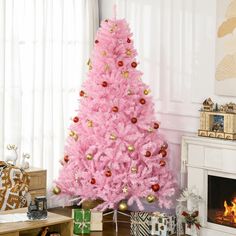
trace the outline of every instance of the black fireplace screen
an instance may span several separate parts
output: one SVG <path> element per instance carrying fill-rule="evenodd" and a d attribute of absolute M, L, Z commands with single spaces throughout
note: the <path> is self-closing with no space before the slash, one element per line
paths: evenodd
<path fill-rule="evenodd" d="M 208 176 L 208 222 L 219 224 L 236 228 L 236 180 L 234 179 L 227 178 L 209 175 Z"/>

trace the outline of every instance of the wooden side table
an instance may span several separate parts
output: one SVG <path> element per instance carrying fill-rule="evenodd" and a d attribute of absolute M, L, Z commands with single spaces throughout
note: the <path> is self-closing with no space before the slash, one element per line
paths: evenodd
<path fill-rule="evenodd" d="M 37 196 L 46 196 L 46 189 L 47 175 L 47 171 L 43 169 L 33 167 L 29 167 L 31 168 L 25 170 L 29 175 L 30 176 L 30 180 L 29 191 L 31 195 L 32 201 Z"/>
<path fill-rule="evenodd" d="M 37 235 L 41 228 L 48 226 L 50 230 L 51 231 L 55 231 L 59 232 L 61 236 L 72 236 L 73 234 L 73 219 L 70 217 L 68 217 L 49 212 L 48 215 L 48 219 L 44 220 L 29 221 L 25 222 L 7 223 L 0 223 L 0 236 L 33 236 Z M 1 212 L 0 214 L 26 213 L 27 212 L 27 208 L 22 208 L 18 209 Z"/>

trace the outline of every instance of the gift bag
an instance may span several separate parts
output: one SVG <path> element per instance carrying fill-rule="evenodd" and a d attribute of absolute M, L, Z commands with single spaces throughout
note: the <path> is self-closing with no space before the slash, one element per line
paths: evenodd
<path fill-rule="evenodd" d="M 90 232 L 90 228 L 91 214 L 90 210 L 77 209 L 73 209 L 72 212 L 72 217 L 74 220 L 74 235 L 89 234 Z"/>
<path fill-rule="evenodd" d="M 28 190 L 29 192 L 29 187 L 30 179 L 29 175 L 26 172 L 19 168 L 15 166 L 5 163 L 7 162 L 0 161 L 0 211 L 5 210 L 9 210 L 24 207 L 28 206 L 27 205 L 27 199 L 29 195 Z"/>
<path fill-rule="evenodd" d="M 130 234 L 133 236 L 149 236 L 150 234 L 150 224 L 151 216 L 149 213 L 145 212 L 131 212 L 131 230 Z"/>

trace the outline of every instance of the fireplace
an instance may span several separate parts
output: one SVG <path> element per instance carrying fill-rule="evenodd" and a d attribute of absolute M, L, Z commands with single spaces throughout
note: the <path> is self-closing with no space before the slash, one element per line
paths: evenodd
<path fill-rule="evenodd" d="M 228 178 L 210 175 L 208 175 L 208 190 L 207 217 L 207 221 L 213 223 L 222 225 L 236 228 L 236 180 Z"/>

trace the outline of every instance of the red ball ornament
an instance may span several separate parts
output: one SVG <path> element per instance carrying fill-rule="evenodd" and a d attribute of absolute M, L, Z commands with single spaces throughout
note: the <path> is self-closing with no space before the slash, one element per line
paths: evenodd
<path fill-rule="evenodd" d="M 131 121 L 133 124 L 137 123 L 137 118 L 136 117 L 132 117 L 131 120 Z"/>
<path fill-rule="evenodd" d="M 107 170 L 105 173 L 106 177 L 111 177 L 112 173 L 110 170 Z"/>
<path fill-rule="evenodd" d="M 142 98 L 138 101 L 143 105 L 146 103 L 146 100 Z"/>
<path fill-rule="evenodd" d="M 77 116 L 73 118 L 73 122 L 76 123 L 80 120 L 79 119 Z"/>
<path fill-rule="evenodd" d="M 98 43 L 100 42 L 97 40 L 95 40 L 96 45 Z"/>
<path fill-rule="evenodd" d="M 159 128 L 159 124 L 158 123 L 154 123 L 153 126 L 154 129 L 158 129 Z"/>
<path fill-rule="evenodd" d="M 158 153 L 159 154 L 163 155 L 161 156 L 164 157 L 168 154 L 167 153 L 165 149 L 161 149 Z"/>
<path fill-rule="evenodd" d="M 145 156 L 146 157 L 150 157 L 151 156 L 151 152 L 150 151 L 146 151 Z"/>
<path fill-rule="evenodd" d="M 118 61 L 118 66 L 121 67 L 123 66 L 123 61 Z"/>
<path fill-rule="evenodd" d="M 168 143 L 164 142 L 162 146 L 161 145 L 161 149 L 167 149 L 168 147 Z"/>
<path fill-rule="evenodd" d="M 166 165 L 166 162 L 163 160 L 160 160 L 159 164 L 162 168 L 163 167 Z"/>
<path fill-rule="evenodd" d="M 69 156 L 67 155 L 64 156 L 64 161 L 67 163 L 69 160 Z"/>
<path fill-rule="evenodd" d="M 82 89 L 80 92 L 80 95 L 81 97 L 85 95 L 85 93 Z"/>
<path fill-rule="evenodd" d="M 151 187 L 154 192 L 155 192 L 159 191 L 160 187 L 160 185 L 156 183 L 157 184 L 153 184 Z"/>
<path fill-rule="evenodd" d="M 119 110 L 117 106 L 114 106 L 112 109 L 113 112 L 118 112 L 118 110 Z"/>
<path fill-rule="evenodd" d="M 134 69 L 135 68 L 137 67 L 137 63 L 136 62 L 132 62 L 131 65 Z"/>
<path fill-rule="evenodd" d="M 91 184 L 95 184 L 96 182 L 95 178 L 92 178 L 90 182 Z"/>
<path fill-rule="evenodd" d="M 131 43 L 131 42 L 130 38 L 127 38 L 127 43 Z"/>
<path fill-rule="evenodd" d="M 105 81 L 103 81 L 102 84 L 103 87 L 107 87 L 108 83 Z"/>

